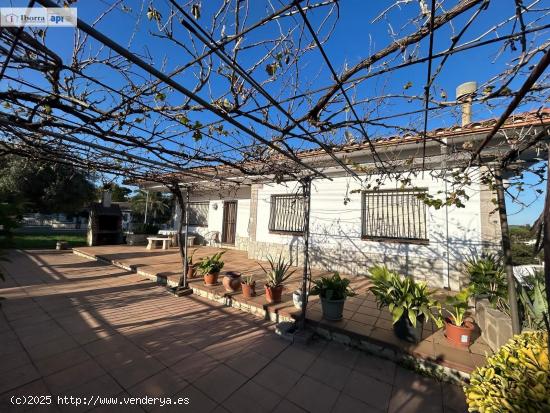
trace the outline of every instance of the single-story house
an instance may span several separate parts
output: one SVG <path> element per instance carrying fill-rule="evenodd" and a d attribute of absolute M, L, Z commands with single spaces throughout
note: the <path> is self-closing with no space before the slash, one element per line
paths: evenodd
<path fill-rule="evenodd" d="M 369 267 L 383 263 L 417 279 L 427 281 L 430 286 L 458 290 L 465 284 L 462 268 L 465 257 L 485 249 L 500 251 L 501 233 L 498 213 L 494 213 L 496 195 L 487 185 L 473 181 L 467 188 L 463 207 L 445 206 L 438 209 L 426 205 L 417 195 L 425 193 L 441 198 L 452 190 L 447 178 L 465 162 L 464 147 L 478 146 L 496 123 L 495 119 L 430 131 L 425 144 L 420 136 L 402 136 L 376 140 L 374 144 L 382 159 L 400 165 L 399 170 L 404 172 L 415 167 L 418 171 L 405 186 L 398 179 L 385 179 L 376 190 L 370 190 L 341 168 L 322 150 L 302 151 L 298 155 L 302 161 L 321 170 L 333 180 L 317 178 L 312 181 L 310 205 L 310 263 L 312 267 L 336 271 L 352 275 L 366 274 Z M 250 259 L 264 259 L 269 255 L 283 254 L 295 265 L 302 265 L 304 206 L 301 184 L 296 181 L 276 182 L 267 175 L 260 180 L 244 180 L 236 189 L 214 190 L 206 185 L 202 190 L 200 182 L 194 182 L 190 192 L 189 219 L 190 231 L 226 247 L 247 251 Z M 540 132 L 550 124 L 550 110 L 511 116 L 482 154 L 485 163 L 508 152 L 516 145 Z M 369 177 L 371 182 L 377 179 L 373 156 L 367 143 L 354 143 L 333 148 L 333 153 L 357 170 L 360 177 Z M 156 183 L 141 183 L 142 188 L 150 190 L 167 190 Z M 523 153 L 523 158 L 536 163 L 537 153 Z M 418 167 L 425 149 L 425 172 Z M 181 214 L 176 212 L 176 222 Z M 234 169 L 229 176 L 236 176 Z"/>

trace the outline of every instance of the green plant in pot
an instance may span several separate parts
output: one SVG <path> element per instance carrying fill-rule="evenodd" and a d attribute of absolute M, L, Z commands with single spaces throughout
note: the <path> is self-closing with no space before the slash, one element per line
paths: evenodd
<path fill-rule="evenodd" d="M 477 298 L 487 298 L 493 307 L 509 315 L 507 282 L 502 261 L 497 255 L 484 252 L 479 255 L 473 255 L 466 259 L 465 268 L 466 274 L 470 280 L 470 284 L 472 287 L 472 294 Z"/>
<path fill-rule="evenodd" d="M 187 267 L 187 278 L 189 278 L 190 279 L 195 278 L 196 269 L 196 265 L 193 261 L 193 257 L 196 251 L 197 250 L 193 250 L 193 251 L 188 258 L 187 261 L 188 266 Z"/>
<path fill-rule="evenodd" d="M 313 280 L 313 286 L 310 292 L 311 295 L 319 295 L 321 300 L 323 318 L 333 321 L 337 321 L 342 319 L 344 306 L 346 298 L 355 294 L 349 286 L 350 280 L 346 278 L 341 278 L 338 272 L 336 272 L 331 276 Z"/>
<path fill-rule="evenodd" d="M 255 292 L 256 283 L 252 276 L 251 275 L 241 276 L 241 288 L 244 298 L 251 298 L 255 296 L 256 296 L 256 290 Z"/>
<path fill-rule="evenodd" d="M 434 315 L 433 311 L 440 312 L 440 305 L 431 298 L 432 293 L 428 289 L 425 283 L 415 281 L 409 277 L 402 277 L 397 273 L 384 266 L 376 266 L 369 269 L 372 285 L 369 289 L 375 297 L 379 308 L 387 307 L 392 316 L 394 332 L 398 338 L 411 342 L 417 342 L 421 341 L 423 323 L 429 319 L 433 320 L 439 328 L 443 325 L 439 316 Z"/>
<path fill-rule="evenodd" d="M 264 272 L 266 276 L 265 293 L 266 291 L 266 300 L 270 303 L 277 303 L 281 302 L 282 296 L 282 292 L 284 287 L 283 283 L 296 271 L 294 270 L 290 271 L 291 263 L 286 261 L 280 254 L 276 261 L 270 256 L 268 257 L 269 269 L 264 268 L 261 263 L 258 263 Z"/>
<path fill-rule="evenodd" d="M 204 257 L 198 264 L 197 267 L 203 276 L 205 284 L 210 286 L 217 285 L 218 281 L 218 277 L 220 272 L 224 265 L 223 259 L 221 261 L 221 257 L 226 251 L 222 251 L 211 256 Z"/>
<path fill-rule="evenodd" d="M 448 341 L 454 345 L 461 347 L 470 347 L 472 336 L 475 327 L 472 321 L 468 320 L 466 315 L 468 310 L 470 307 L 468 301 L 472 294 L 473 289 L 472 285 L 453 296 L 449 296 L 446 298 L 444 311 L 449 315 L 445 319 L 445 335 Z"/>

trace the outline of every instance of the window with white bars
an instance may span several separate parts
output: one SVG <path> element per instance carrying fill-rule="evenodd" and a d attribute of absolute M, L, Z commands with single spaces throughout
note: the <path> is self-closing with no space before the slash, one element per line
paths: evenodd
<path fill-rule="evenodd" d="M 428 191 L 424 189 L 405 189 L 403 190 L 388 190 L 362 191 L 362 237 L 366 239 L 428 241 L 426 216 L 427 212 L 426 204 L 418 196 Z"/>
<path fill-rule="evenodd" d="M 193 202 L 188 204 L 189 211 L 188 222 L 190 226 L 208 227 L 209 202 Z"/>
<path fill-rule="evenodd" d="M 269 226 L 269 230 L 275 232 L 302 233 L 304 228 L 304 198 L 300 195 L 283 195 L 271 195 L 271 204 Z"/>

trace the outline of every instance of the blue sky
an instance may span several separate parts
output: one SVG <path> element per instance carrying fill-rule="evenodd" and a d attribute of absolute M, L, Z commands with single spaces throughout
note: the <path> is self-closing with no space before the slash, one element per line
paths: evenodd
<path fill-rule="evenodd" d="M 372 24 L 373 18 L 394 1 L 369 2 L 362 0 L 340 1 L 339 20 L 325 48 L 337 71 L 355 64 L 369 54 L 387 45 L 391 38 L 389 34 L 390 26 L 396 32 L 419 11 L 417 2 L 391 10 L 386 18 Z M 481 84 L 502 70 L 505 62 L 515 55 L 508 47 L 497 57 L 500 44 L 468 51 L 450 57 L 436 81 L 433 93 L 440 95 L 444 91 L 449 99 L 453 99 L 456 86 L 466 81 L 476 81 Z M 427 64 L 419 64 L 389 75 L 366 81 L 356 89 L 359 97 L 372 97 L 381 94 L 404 94 L 404 85 L 411 84 L 406 93 L 421 96 L 426 78 Z M 129 47 L 134 53 L 151 56 L 155 62 L 166 61 L 165 72 L 185 63 L 189 58 L 178 49 L 150 35 L 156 29 L 155 23 L 143 18 Z M 124 12 L 121 6 L 98 24 L 97 28 L 122 45 L 128 45 L 139 9 L 140 1 L 129 1 L 122 3 L 132 12 Z M 514 14 L 514 2 L 492 1 L 488 10 L 484 11 L 464 36 L 464 40 L 475 38 L 497 22 Z M 301 69 L 311 80 L 310 88 L 317 88 L 331 84 L 330 74 L 318 50 L 314 49 L 304 57 Z M 74 30 L 57 28 L 48 30 L 47 43 L 68 62 L 71 53 Z M 76 2 L 79 17 L 90 24 L 112 1 L 108 0 L 87 0 Z M 541 199 L 524 211 L 518 212 L 518 208 L 509 203 L 510 223 L 515 224 L 531 223 L 539 215 L 543 203 Z M 417 109 L 422 106 L 421 101 L 409 102 L 405 99 L 399 99 L 390 105 L 378 108 L 374 105 L 372 114 L 382 116 Z M 429 129 L 452 126 L 457 122 L 456 113 L 446 113 L 429 119 Z M 436 32 L 434 51 L 443 50 L 448 47 L 452 33 L 448 26 Z M 499 116 L 501 108 L 474 107 L 474 121 Z M 267 13 L 266 2 L 254 0 L 250 9 L 249 22 L 253 22 Z M 253 42 L 267 36 L 279 27 L 271 24 L 246 37 L 245 42 Z M 314 27 L 318 27 L 328 10 L 324 8 L 308 13 Z M 394 124 L 400 126 L 421 124 L 422 116 L 416 116 L 397 119 Z M 392 128 L 369 127 L 368 131 L 371 136 L 396 134 Z M 121 80 L 111 72 L 99 73 L 103 81 L 115 85 Z M 217 78 L 212 83 L 214 94 L 222 92 L 226 86 L 225 80 Z M 256 61 L 257 55 L 243 53 L 240 62 L 246 67 Z M 219 2 L 202 0 L 202 16 L 209 16 L 210 7 Z M 281 83 L 274 82 L 265 86 L 270 93 L 275 94 L 281 92 Z M 194 80 L 188 72 L 177 78 L 180 83 L 191 86 Z M 280 22 L 286 30 L 301 18 L 297 15 Z M 154 5 L 166 17 L 168 8 L 165 1 L 154 1 Z M 193 118 L 205 123 L 217 118 L 203 112 Z M 1 5 L 26 6 L 26 1 L 1 0 Z M 469 12 L 455 20 L 455 27 L 460 27 L 473 13 Z M 167 99 L 172 103 L 180 102 L 182 98 L 179 93 L 168 93 Z M 419 55 L 424 56 L 427 50 L 427 39 L 420 44 Z M 256 80 L 264 80 L 268 75 L 261 69 L 255 73 Z M 512 83 L 511 88 L 517 89 L 525 77 L 521 77 Z M 498 34 L 505 34 L 511 32 L 511 26 L 504 26 Z M 287 2 L 273 1 L 276 8 Z M 536 182 L 532 176 L 526 176 L 528 182 Z M 518 111 L 531 109 L 528 104 Z M 199 23 L 207 25 L 209 21 L 202 19 Z M 530 203 L 529 195 L 525 195 L 525 202 Z M 227 26 L 227 32 L 231 33 L 233 28 Z M 411 29 L 403 31 L 402 35 L 407 34 Z M 260 131 L 268 135 L 270 131 Z"/>

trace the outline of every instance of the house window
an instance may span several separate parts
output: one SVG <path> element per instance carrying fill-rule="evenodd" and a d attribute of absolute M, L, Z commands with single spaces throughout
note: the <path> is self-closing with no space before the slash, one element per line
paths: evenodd
<path fill-rule="evenodd" d="M 428 241 L 426 218 L 426 204 L 417 196 L 427 191 L 422 189 L 407 189 L 403 190 L 392 190 L 362 191 L 362 235 L 363 239 L 409 241 Z"/>
<path fill-rule="evenodd" d="M 304 198 L 299 195 L 271 195 L 271 205 L 269 225 L 269 230 L 273 232 L 302 233 L 304 229 Z"/>
<path fill-rule="evenodd" d="M 194 202 L 188 204 L 189 208 L 188 222 L 190 226 L 208 227 L 208 220 L 209 202 Z"/>

